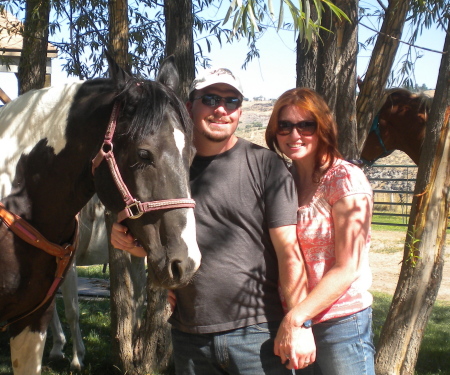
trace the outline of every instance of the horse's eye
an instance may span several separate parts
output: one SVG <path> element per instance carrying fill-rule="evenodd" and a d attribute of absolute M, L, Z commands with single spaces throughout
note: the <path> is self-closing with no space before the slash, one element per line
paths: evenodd
<path fill-rule="evenodd" d="M 148 164 L 152 164 L 154 160 L 152 153 L 150 151 L 143 149 L 139 149 L 138 151 L 138 155 L 142 162 L 144 162 Z"/>

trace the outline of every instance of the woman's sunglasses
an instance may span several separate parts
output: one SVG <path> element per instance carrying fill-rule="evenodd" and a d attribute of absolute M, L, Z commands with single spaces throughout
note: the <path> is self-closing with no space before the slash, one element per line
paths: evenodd
<path fill-rule="evenodd" d="M 194 98 L 194 100 L 198 100 L 201 99 L 202 103 L 203 104 L 209 107 L 215 108 L 219 106 L 223 99 L 225 108 L 229 110 L 234 110 L 238 108 L 242 105 L 242 100 L 236 97 L 223 97 L 213 94 L 206 94 L 197 98 Z"/>
<path fill-rule="evenodd" d="M 317 128 L 317 123 L 314 121 L 301 121 L 297 123 L 292 123 L 288 121 L 278 121 L 277 135 L 288 135 L 292 133 L 294 126 L 300 134 L 306 136 L 310 136 L 314 134 Z"/>

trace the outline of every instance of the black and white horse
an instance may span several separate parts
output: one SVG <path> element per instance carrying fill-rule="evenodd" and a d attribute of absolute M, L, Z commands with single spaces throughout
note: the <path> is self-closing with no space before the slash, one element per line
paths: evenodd
<path fill-rule="evenodd" d="M 199 267 L 201 257 L 195 239 L 195 223 L 189 189 L 189 163 L 193 155 L 191 125 L 185 106 L 174 93 L 179 78 L 170 59 L 161 69 L 157 81 L 144 81 L 128 75 L 111 62 L 112 79 L 99 79 L 67 85 L 60 89 L 50 88 L 27 93 L 0 109 L 0 149 L 1 157 L 0 183 L 7 183 L 5 176 L 17 166 L 17 173 L 9 195 L 1 201 L 7 209 L 25 219 L 48 240 L 56 245 L 68 243 L 74 235 L 77 214 L 96 192 L 107 209 L 118 214 L 147 251 L 150 277 L 154 284 L 168 288 L 175 288 L 188 282 Z M 47 328 L 53 311 L 57 264 L 54 256 L 37 248 L 13 234 L 11 229 L 14 225 L 2 219 L 0 225 L 0 322 L 9 328 L 11 340 L 11 357 L 15 374 L 39 374 Z"/>

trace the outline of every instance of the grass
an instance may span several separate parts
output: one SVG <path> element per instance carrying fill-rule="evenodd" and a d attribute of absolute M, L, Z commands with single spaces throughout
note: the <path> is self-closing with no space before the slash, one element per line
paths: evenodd
<path fill-rule="evenodd" d="M 406 232 L 407 228 L 406 226 L 395 225 L 398 224 L 407 224 L 408 222 L 409 221 L 404 219 L 406 218 L 400 217 L 389 216 L 374 214 L 372 218 L 372 222 L 378 222 L 385 223 L 388 225 L 384 225 L 372 224 L 372 230 L 386 230 L 402 232 Z"/>
<path fill-rule="evenodd" d="M 108 299 L 99 299 L 95 300 L 80 300 L 80 323 L 82 330 L 84 343 L 86 347 L 85 368 L 81 373 L 83 375 L 110 375 L 118 373 L 112 365 L 110 326 L 110 308 Z M 64 351 L 66 355 L 65 359 L 58 361 L 49 361 L 48 357 L 53 339 L 49 330 L 43 357 L 42 375 L 71 375 L 69 358 L 72 359 L 72 347 L 70 339 L 70 331 L 63 312 L 63 302 L 61 298 L 57 298 L 57 306 L 65 334 L 69 342 L 66 346 Z M 5 375 L 12 375 L 12 370 L 10 364 L 9 340 L 6 333 L 0 334 L 0 374 Z"/>
<path fill-rule="evenodd" d="M 388 216 L 381 214 L 374 213 L 372 217 L 372 226 L 372 230 L 386 230 L 404 232 L 406 233 L 407 229 L 407 226 L 397 224 L 408 224 L 409 218 L 394 216 Z M 373 222 L 383 223 L 385 225 L 373 224 Z M 447 235 L 450 235 L 450 229 L 447 230 Z"/>
<path fill-rule="evenodd" d="M 415 371 L 415 375 L 450 375 L 450 303 L 438 301 L 435 305 L 431 316 L 428 322 L 420 349 Z M 373 318 L 374 340 L 375 346 L 377 346 L 383 324 L 387 315 L 392 298 L 389 294 L 373 292 L 374 297 L 373 310 Z"/>
<path fill-rule="evenodd" d="M 111 350 L 109 300 L 105 299 L 80 300 L 80 322 L 86 349 L 85 367 L 81 375 L 106 375 L 121 374 L 113 365 Z M 436 302 L 431 316 L 426 328 L 419 355 L 415 375 L 450 375 L 450 303 Z M 67 359 L 51 362 L 48 359 L 52 339 L 49 333 L 44 354 L 42 375 L 73 375 L 69 368 L 72 349 L 70 339 L 65 349 Z M 375 345 L 378 341 L 383 324 L 393 297 L 384 293 L 374 292 L 373 317 L 374 339 Z M 9 352 L 9 340 L 6 333 L 1 333 L 0 338 L 0 375 L 12 375 Z M 65 332 L 68 337 L 70 331 L 64 318 L 62 298 L 57 298 L 57 305 Z M 99 275 L 100 266 L 98 270 L 85 270 L 90 274 Z"/>
<path fill-rule="evenodd" d="M 92 266 L 77 266 L 77 271 L 78 277 L 92 278 L 96 278 L 105 279 L 109 280 L 109 267 L 110 266 L 106 267 L 106 272 L 103 272 L 104 265 L 94 265 Z"/>
<path fill-rule="evenodd" d="M 109 300 L 81 300 L 81 324 L 84 334 L 84 338 L 87 351 L 85 362 L 86 367 L 81 374 L 88 375 L 107 375 L 118 373 L 112 365 L 109 326 Z M 437 303 L 434 308 L 425 333 L 416 368 L 416 375 L 438 375 L 450 374 L 450 326 L 450 304 Z M 392 296 L 382 293 L 374 292 L 374 342 L 378 342 L 380 333 L 391 302 Z M 51 362 L 47 360 L 52 337 L 49 335 L 44 356 L 42 375 L 71 375 L 68 359 L 57 362 Z M 1 334 L 0 339 L 0 374 L 12 375 L 11 369 L 9 365 L 9 344 L 5 334 Z M 69 343 L 65 351 L 67 355 L 71 357 L 71 348 Z M 69 328 L 62 317 L 65 333 Z M 62 309 L 62 300 L 58 299 L 58 309 Z"/>

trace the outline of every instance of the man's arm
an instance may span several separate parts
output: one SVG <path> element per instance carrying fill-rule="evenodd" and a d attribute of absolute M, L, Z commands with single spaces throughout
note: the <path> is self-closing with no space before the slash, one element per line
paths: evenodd
<path fill-rule="evenodd" d="M 296 225 L 288 225 L 269 229 L 270 236 L 276 252 L 278 261 L 280 286 L 286 302 L 288 310 L 294 307 L 300 300 L 305 298 L 307 294 L 307 278 L 303 260 L 296 235 Z"/>
<path fill-rule="evenodd" d="M 268 229 L 277 255 L 279 271 L 279 283 L 289 311 L 291 309 L 307 296 L 307 277 L 304 263 L 296 236 L 296 225 L 289 225 L 275 228 Z M 283 363 L 289 359 L 287 367 L 296 369 L 305 367 L 310 363 L 314 362 L 315 358 L 315 345 L 311 328 L 307 329 L 301 326 L 294 325 L 292 320 L 284 318 L 282 322 L 279 332 L 275 340 L 275 345 L 274 350 L 276 355 L 280 356 Z"/>

